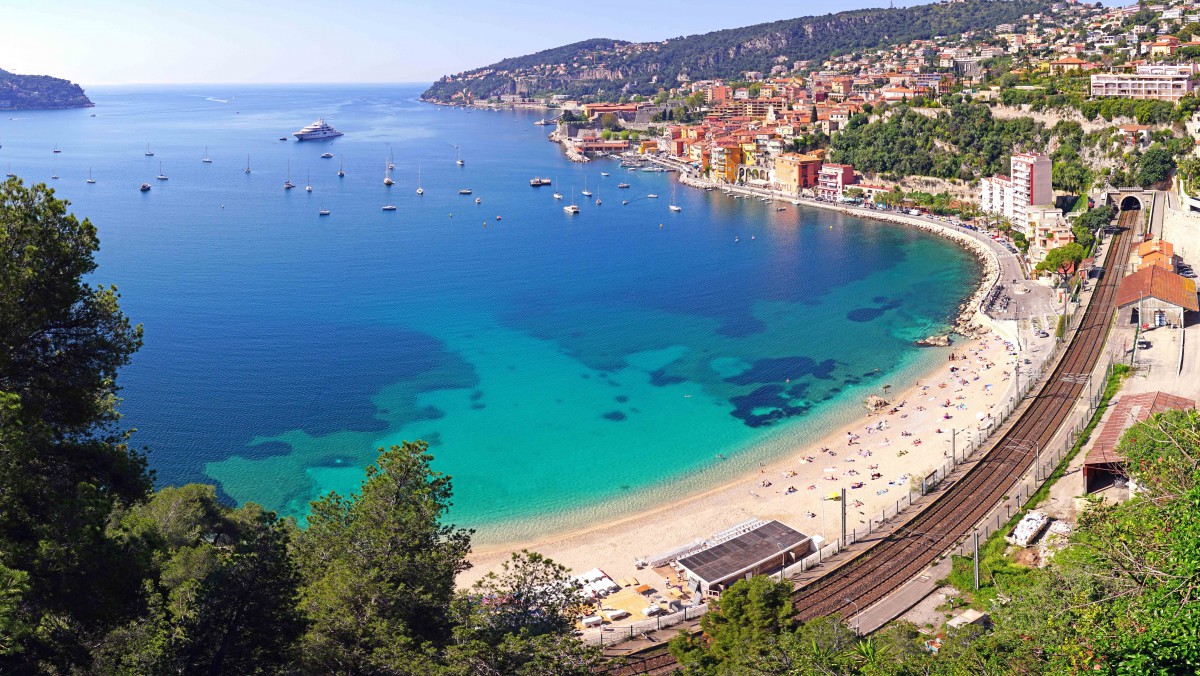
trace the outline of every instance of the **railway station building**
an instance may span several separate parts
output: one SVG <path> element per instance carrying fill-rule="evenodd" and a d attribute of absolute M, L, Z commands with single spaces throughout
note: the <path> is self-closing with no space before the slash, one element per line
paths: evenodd
<path fill-rule="evenodd" d="M 1195 281 L 1153 264 L 1121 279 L 1116 298 L 1120 321 L 1129 324 L 1138 324 L 1149 327 L 1185 326 L 1185 313 L 1200 311 Z"/>
<path fill-rule="evenodd" d="M 679 559 L 677 564 L 685 574 L 690 588 L 702 597 L 717 597 L 730 586 L 741 579 L 747 579 L 755 575 L 778 573 L 784 568 L 815 552 L 816 545 L 811 537 L 773 520 L 729 540 Z"/>

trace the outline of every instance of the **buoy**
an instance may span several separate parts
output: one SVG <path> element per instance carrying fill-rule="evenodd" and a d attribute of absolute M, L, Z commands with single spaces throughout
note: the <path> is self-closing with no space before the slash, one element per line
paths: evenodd
<path fill-rule="evenodd" d="M 453 218 L 453 214 L 451 212 L 450 217 L 451 218 Z"/>

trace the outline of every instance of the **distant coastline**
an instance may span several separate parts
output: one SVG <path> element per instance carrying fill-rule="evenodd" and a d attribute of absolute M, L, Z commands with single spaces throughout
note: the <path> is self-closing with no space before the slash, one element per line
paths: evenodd
<path fill-rule="evenodd" d="M 67 80 L 46 75 L 22 75 L 0 70 L 0 111 L 9 110 L 50 110 L 94 107 L 94 103 L 87 97 L 82 87 Z"/>

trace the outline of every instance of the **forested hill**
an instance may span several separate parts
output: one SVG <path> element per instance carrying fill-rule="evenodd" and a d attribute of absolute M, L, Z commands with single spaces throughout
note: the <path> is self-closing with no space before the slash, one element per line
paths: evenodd
<path fill-rule="evenodd" d="M 20 75 L 0 70 L 0 109 L 16 110 L 76 108 L 93 106 L 81 87 L 67 80 L 43 75 Z"/>
<path fill-rule="evenodd" d="M 681 74 L 692 80 L 739 77 L 746 71 L 770 72 L 773 65 L 791 66 L 796 61 L 822 59 L 841 53 L 994 27 L 1046 9 L 1049 3 L 1036 0 L 968 0 L 964 2 L 915 6 L 901 9 L 870 9 L 786 20 L 648 43 L 633 43 L 608 39 L 593 39 L 516 58 L 506 59 L 493 65 L 441 78 L 424 93 L 425 100 L 445 102 L 457 99 L 477 99 L 508 94 L 566 93 L 575 96 L 589 95 L 652 94 L 665 87 L 675 86 Z"/>

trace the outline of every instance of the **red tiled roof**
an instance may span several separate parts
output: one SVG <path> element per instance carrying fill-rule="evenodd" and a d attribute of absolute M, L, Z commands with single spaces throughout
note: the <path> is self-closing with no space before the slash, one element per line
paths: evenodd
<path fill-rule="evenodd" d="M 1196 401 L 1189 399 L 1160 392 L 1151 392 L 1121 397 L 1114 406 L 1093 447 L 1085 458 L 1084 465 L 1114 464 L 1124 462 L 1124 457 L 1116 451 L 1117 444 L 1123 433 L 1137 422 L 1144 421 L 1152 415 L 1166 410 L 1184 410 L 1196 408 Z"/>
<path fill-rule="evenodd" d="M 1123 308 L 1146 298 L 1153 298 L 1193 311 L 1200 311 L 1195 282 L 1192 280 L 1159 267 L 1155 266 L 1142 269 L 1122 279 L 1118 289 L 1116 301 L 1118 307 Z"/>

